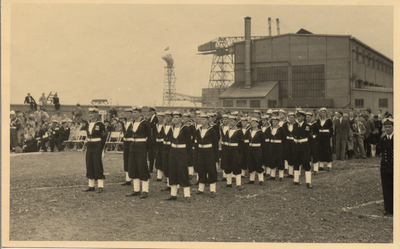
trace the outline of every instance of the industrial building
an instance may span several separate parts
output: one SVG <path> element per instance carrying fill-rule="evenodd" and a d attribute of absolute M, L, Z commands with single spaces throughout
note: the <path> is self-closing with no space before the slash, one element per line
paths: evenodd
<path fill-rule="evenodd" d="M 354 37 L 347 35 L 335 35 L 315 34 L 303 29 L 296 33 L 292 33 L 266 37 L 258 39 L 251 39 L 251 17 L 245 17 L 245 41 L 235 42 L 229 50 L 234 53 L 234 83 L 219 95 L 219 107 L 274 108 L 278 107 L 290 108 L 299 106 L 313 108 L 326 106 L 325 107 L 338 109 L 343 108 L 369 108 L 373 111 L 378 110 L 393 112 L 393 61 L 389 58 Z M 203 90 L 203 99 L 207 92 Z"/>

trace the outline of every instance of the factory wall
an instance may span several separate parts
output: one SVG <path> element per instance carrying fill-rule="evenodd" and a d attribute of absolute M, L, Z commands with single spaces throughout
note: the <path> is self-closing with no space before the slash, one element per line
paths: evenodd
<path fill-rule="evenodd" d="M 257 81 L 259 77 L 259 68 L 276 67 L 287 67 L 287 80 L 268 78 L 268 80 L 279 80 L 281 90 L 280 95 L 282 107 L 286 107 L 288 103 L 295 103 L 297 98 L 299 103 L 304 103 L 304 99 L 312 98 L 314 103 L 320 104 L 331 103 L 333 108 L 341 108 L 352 107 L 354 100 L 350 93 L 355 84 L 355 80 L 360 79 L 388 87 L 393 87 L 393 75 L 390 70 L 390 65 L 391 61 L 363 45 L 349 36 L 319 35 L 302 35 L 290 34 L 256 40 L 252 40 L 251 53 L 251 61 L 252 81 Z M 324 77 L 319 79 L 324 81 L 315 87 L 321 91 L 312 97 L 305 97 L 297 96 L 298 86 L 294 89 L 294 83 L 298 82 L 292 77 L 298 77 L 293 71 L 304 65 L 305 70 L 314 66 L 324 70 Z M 244 82 L 244 42 L 235 43 L 235 82 Z M 354 55 L 354 51 L 358 45 L 365 54 L 376 60 L 384 61 L 388 66 L 387 72 L 380 70 L 365 62 L 357 61 Z M 314 89 L 312 85 L 302 84 L 301 88 L 310 87 L 310 90 Z M 303 80 L 308 83 L 309 79 Z M 323 99 L 331 101 L 322 101 Z"/>
<path fill-rule="evenodd" d="M 371 90 L 359 89 L 353 89 L 352 94 L 352 105 L 356 108 L 364 109 L 365 108 L 369 108 L 373 111 L 371 112 L 376 114 L 378 109 L 382 110 L 382 114 L 388 111 L 393 114 L 393 92 L 379 92 Z M 363 105 L 358 104 L 362 101 Z"/>

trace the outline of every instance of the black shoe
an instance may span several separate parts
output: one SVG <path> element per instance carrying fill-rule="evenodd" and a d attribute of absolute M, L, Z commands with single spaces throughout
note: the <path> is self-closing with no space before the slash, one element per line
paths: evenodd
<path fill-rule="evenodd" d="M 282 181 L 283 179 L 284 178 L 279 178 L 279 181 Z"/>
<path fill-rule="evenodd" d="M 199 181 L 196 181 L 195 185 L 199 185 Z"/>
<path fill-rule="evenodd" d="M 227 179 L 226 178 L 222 178 L 221 182 L 222 181 L 227 181 Z"/>
<path fill-rule="evenodd" d="M 265 180 L 275 180 L 275 178 L 270 176 L 267 176 Z"/>
<path fill-rule="evenodd" d="M 105 191 L 104 190 L 103 188 L 102 188 L 98 188 L 97 193 L 99 194 Z"/>
<path fill-rule="evenodd" d="M 330 172 L 331 170 L 331 168 L 328 168 L 327 171 Z"/>
<path fill-rule="evenodd" d="M 325 169 L 323 167 L 319 167 L 319 171 L 324 171 Z"/>
<path fill-rule="evenodd" d="M 126 181 L 120 185 L 125 186 L 132 185 L 132 181 Z"/>
<path fill-rule="evenodd" d="M 148 197 L 148 193 L 146 192 L 142 192 L 140 196 L 140 199 L 143 199 Z"/>
<path fill-rule="evenodd" d="M 167 186 L 166 188 L 161 189 L 161 191 L 170 191 L 171 189 L 172 188 Z"/>
<path fill-rule="evenodd" d="M 95 187 L 88 187 L 87 189 L 83 189 L 82 192 L 86 192 L 95 191 Z"/>
<path fill-rule="evenodd" d="M 163 181 L 161 180 L 163 179 L 158 179 L 157 177 L 156 181 L 159 182 Z"/>
<path fill-rule="evenodd" d="M 188 203 L 192 202 L 190 201 L 190 197 L 185 197 L 185 200 L 183 200 L 187 203 Z"/>
<path fill-rule="evenodd" d="M 215 198 L 216 196 L 216 192 L 211 192 L 210 195 L 211 198 Z"/>
<path fill-rule="evenodd" d="M 294 175 L 289 175 L 288 178 L 294 178 Z"/>
<path fill-rule="evenodd" d="M 255 184 L 255 181 L 248 181 L 247 184 Z"/>
<path fill-rule="evenodd" d="M 128 197 L 136 196 L 140 195 L 140 193 L 139 191 L 137 192 L 133 192 L 124 196 Z"/>
<path fill-rule="evenodd" d="M 192 180 L 193 176 L 191 175 L 189 175 L 189 180 Z"/>
<path fill-rule="evenodd" d="M 204 191 L 201 191 L 197 190 L 196 195 L 200 195 L 204 194 Z"/>
<path fill-rule="evenodd" d="M 384 216 L 392 216 L 393 214 L 393 212 L 391 212 L 385 211 L 384 214 Z"/>
<path fill-rule="evenodd" d="M 308 189 L 313 189 L 313 187 L 311 183 L 308 183 L 306 184 Z"/>
<path fill-rule="evenodd" d="M 242 175 L 241 174 L 241 178 L 244 179 L 246 177 Z"/>
<path fill-rule="evenodd" d="M 314 175 L 318 175 L 320 173 L 318 171 L 314 171 Z"/>
<path fill-rule="evenodd" d="M 239 190 L 239 191 L 244 189 L 245 188 L 241 185 L 239 185 L 238 187 L 237 185 L 237 190 Z"/>
<path fill-rule="evenodd" d="M 300 183 L 298 182 L 294 182 L 294 185 L 300 185 Z"/>
<path fill-rule="evenodd" d="M 224 187 L 232 188 L 232 184 L 228 184 Z"/>
<path fill-rule="evenodd" d="M 177 196 L 171 196 L 165 200 L 168 200 L 166 201 L 177 200 Z"/>
<path fill-rule="evenodd" d="M 261 186 L 265 186 L 265 185 L 264 181 L 259 181 L 259 185 Z"/>

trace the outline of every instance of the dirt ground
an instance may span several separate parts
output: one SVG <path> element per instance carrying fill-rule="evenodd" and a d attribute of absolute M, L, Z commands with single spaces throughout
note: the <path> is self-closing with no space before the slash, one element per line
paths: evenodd
<path fill-rule="evenodd" d="M 256 185 L 245 185 L 242 191 L 225 187 L 226 182 L 218 181 L 217 186 L 217 198 L 210 198 L 208 186 L 205 195 L 195 196 L 196 184 L 191 186 L 192 198 L 191 203 L 184 203 L 183 191 L 179 192 L 177 201 L 164 201 L 170 193 L 159 191 L 165 187 L 165 183 L 151 180 L 150 185 L 149 198 L 141 200 L 137 197 L 124 197 L 133 190 L 132 186 L 120 186 L 124 179 L 122 155 L 109 153 L 102 159 L 106 174 L 105 192 L 99 194 L 92 192 L 86 193 L 80 191 L 88 185 L 85 175 L 84 152 L 49 152 L 43 154 L 10 156 L 11 175 L 10 196 L 10 241 L 187 241 L 210 242 L 254 242 L 339 243 L 393 243 L 393 218 L 383 216 L 382 192 L 379 171 L 379 158 L 363 160 L 356 159 L 344 162 L 334 161 L 333 171 L 329 172 L 324 171 L 313 177 L 314 190 L 307 190 L 303 172 L 300 186 L 293 185 L 293 179 L 286 178 L 282 181 L 267 181 L 265 186 Z"/>

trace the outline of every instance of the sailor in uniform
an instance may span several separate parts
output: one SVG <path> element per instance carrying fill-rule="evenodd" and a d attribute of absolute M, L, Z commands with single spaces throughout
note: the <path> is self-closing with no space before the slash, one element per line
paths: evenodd
<path fill-rule="evenodd" d="M 222 117 L 222 124 L 219 129 L 221 145 L 221 161 L 220 168 L 222 169 L 223 173 L 223 181 L 227 180 L 226 179 L 226 175 L 224 170 L 226 167 L 226 161 L 227 141 L 227 133 L 229 129 L 229 117 L 227 114 L 223 114 Z"/>
<path fill-rule="evenodd" d="M 267 134 L 268 130 L 270 132 L 268 128 L 272 125 L 270 124 L 269 120 L 270 116 L 266 114 L 261 116 L 261 121 L 262 123 L 261 130 L 264 134 L 265 141 L 265 145 L 263 148 L 263 168 L 265 171 L 265 176 L 266 176 L 265 180 L 275 180 L 271 178 L 271 173 L 269 149 L 269 135 Z"/>
<path fill-rule="evenodd" d="M 156 125 L 156 136 L 155 134 L 156 142 L 156 150 L 155 167 L 157 171 L 157 176 L 156 181 L 160 182 L 161 180 L 162 182 L 163 168 L 162 160 L 163 154 L 163 143 L 165 134 L 164 129 L 164 114 L 163 112 L 159 112 L 157 116 L 158 118 L 158 122 Z"/>
<path fill-rule="evenodd" d="M 154 168 L 154 164 L 156 153 L 156 125 L 158 122 L 158 118 L 156 114 L 156 110 L 157 111 L 155 107 L 148 107 L 148 115 L 150 116 L 149 120 L 149 124 L 151 129 L 151 135 L 149 139 L 150 139 L 151 143 L 150 142 L 151 145 L 148 152 L 149 170 L 150 173 L 153 173 Z"/>
<path fill-rule="evenodd" d="M 147 157 L 148 151 L 151 146 L 151 129 L 149 123 L 143 118 L 142 113 L 142 107 L 135 107 L 132 111 L 132 119 L 133 117 L 132 132 L 133 130 L 132 140 L 130 144 L 129 155 L 128 167 L 129 177 L 133 179 L 133 191 L 131 194 L 127 194 L 126 197 L 135 196 L 140 195 L 140 198 L 143 199 L 148 197 L 149 189 L 149 181 L 150 175 L 148 166 L 147 161 Z M 140 188 L 142 188 L 142 192 L 140 194 Z"/>
<path fill-rule="evenodd" d="M 324 169 L 324 163 L 327 163 L 328 172 L 332 169 L 332 153 L 331 140 L 333 133 L 333 124 L 332 120 L 327 117 L 327 108 L 320 108 L 320 117 L 316 122 L 318 126 L 319 130 L 317 137 L 318 150 L 317 151 L 318 153 L 319 165 L 318 169 Z M 318 174 L 318 170 L 314 169 L 314 174 Z"/>
<path fill-rule="evenodd" d="M 82 130 L 85 130 L 87 134 L 86 140 L 87 144 L 86 157 L 86 176 L 89 182 L 88 184 L 88 188 L 84 189 L 83 192 L 95 191 L 95 182 L 97 179 L 98 185 L 98 189 L 97 193 L 102 193 L 104 189 L 104 185 L 105 177 L 103 171 L 102 154 L 103 146 L 102 142 L 102 138 L 105 134 L 105 127 L 103 123 L 99 119 L 99 108 L 89 108 L 89 122 L 86 122 Z"/>
<path fill-rule="evenodd" d="M 182 113 L 175 111 L 173 114 L 173 122 L 172 133 L 168 133 L 173 136 L 170 137 L 171 144 L 169 162 L 169 183 L 171 187 L 171 196 L 166 200 L 177 200 L 177 195 L 178 185 L 183 187 L 184 191 L 185 202 L 190 202 L 190 185 L 188 170 L 188 156 L 191 155 L 192 147 L 191 133 L 190 128 L 182 123 Z"/>
<path fill-rule="evenodd" d="M 129 176 L 128 170 L 129 152 L 130 144 L 133 139 L 133 132 L 132 128 L 133 128 L 132 112 L 132 108 L 125 108 L 125 115 L 126 121 L 124 121 L 123 130 L 122 129 L 123 137 L 123 163 L 125 175 L 125 182 L 121 184 L 123 186 L 132 185 L 132 180 Z"/>
<path fill-rule="evenodd" d="M 288 175 L 289 179 L 294 177 L 294 173 L 293 166 L 294 165 L 293 158 L 293 137 L 292 133 L 293 129 L 293 126 L 296 122 L 295 116 L 294 112 L 289 112 L 288 115 L 288 122 L 284 123 L 282 128 L 285 130 L 286 137 L 284 145 L 284 148 L 285 168 L 287 163 L 288 167 Z"/>
<path fill-rule="evenodd" d="M 306 115 L 303 110 L 299 110 L 296 114 L 298 121 L 293 127 L 293 133 L 292 131 L 294 141 L 293 148 L 294 174 L 294 185 L 300 185 L 299 179 L 300 173 L 300 164 L 304 168 L 307 188 L 312 189 L 313 187 L 311 183 L 311 172 L 310 161 L 311 157 L 310 152 L 310 143 L 312 138 L 311 133 L 311 126 L 306 123 L 305 120 Z"/>
<path fill-rule="evenodd" d="M 173 126 L 172 119 L 172 112 L 170 111 L 165 111 L 164 114 L 164 120 L 165 118 L 163 129 L 164 134 L 163 143 L 162 161 L 163 173 L 166 179 L 167 183 L 167 187 L 164 188 L 160 191 L 169 191 L 171 190 L 169 182 L 169 163 L 171 144 L 171 140 L 170 140 L 172 136 L 170 133 L 172 133 L 172 124 Z"/>
<path fill-rule="evenodd" d="M 197 150 L 197 163 L 199 178 L 199 184 L 198 191 L 195 193 L 198 195 L 204 194 L 205 184 L 208 183 L 210 184 L 210 195 L 213 199 L 216 195 L 216 188 L 217 174 L 216 165 L 218 162 L 218 141 L 217 132 L 209 125 L 209 121 L 210 117 L 206 114 L 201 114 L 200 118 L 201 126 L 196 130 L 195 134 L 195 138 Z"/>
<path fill-rule="evenodd" d="M 260 119 L 253 117 L 251 120 L 251 131 L 249 139 L 248 165 L 249 172 L 250 174 L 250 178 L 248 184 L 255 184 L 255 177 L 257 172 L 258 177 L 259 185 L 264 186 L 264 176 L 263 174 L 264 170 L 262 167 L 264 161 L 263 156 L 263 149 L 265 145 L 265 139 L 264 134 L 259 128 Z"/>
<path fill-rule="evenodd" d="M 241 176 L 244 177 L 245 177 L 245 172 L 248 168 L 248 164 L 247 162 L 249 142 L 250 131 L 249 118 L 247 117 L 241 117 L 241 127 L 243 135 L 242 137 L 243 143 L 243 148 L 240 153 L 240 160 Z"/>
<path fill-rule="evenodd" d="M 269 166 L 271 169 L 271 179 L 274 180 L 276 179 L 276 168 L 279 172 L 279 180 L 282 181 L 284 174 L 284 147 L 283 147 L 286 137 L 285 129 L 279 126 L 279 116 L 272 116 L 272 126 L 267 129 L 268 136 L 264 139 L 269 140 L 269 144 L 268 148 L 269 152 L 268 154 L 269 158 Z"/>
<path fill-rule="evenodd" d="M 311 127 L 311 132 L 312 138 L 310 142 L 311 157 L 312 159 L 313 168 L 314 172 L 318 172 L 319 161 L 318 160 L 318 151 L 317 138 L 319 130 L 319 126 L 313 119 L 313 113 L 311 112 L 306 112 L 306 121 Z"/>

